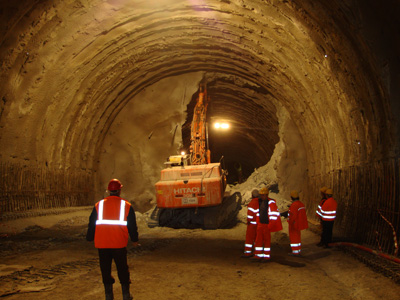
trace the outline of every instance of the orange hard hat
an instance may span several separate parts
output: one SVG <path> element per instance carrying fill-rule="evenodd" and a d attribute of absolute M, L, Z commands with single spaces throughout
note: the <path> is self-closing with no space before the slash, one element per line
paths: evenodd
<path fill-rule="evenodd" d="M 298 192 L 295 190 L 291 191 L 290 194 L 291 198 L 292 198 L 296 199 L 300 197 L 299 196 Z"/>
<path fill-rule="evenodd" d="M 264 187 L 260 189 L 259 194 L 262 195 L 268 195 L 269 193 L 269 192 L 268 188 Z"/>
<path fill-rule="evenodd" d="M 114 179 L 110 180 L 110 181 L 108 185 L 108 188 L 106 188 L 110 191 L 113 191 L 120 190 L 123 186 L 119 180 L 117 179 Z"/>
<path fill-rule="evenodd" d="M 325 193 L 327 195 L 333 195 L 333 190 L 329 188 L 328 188 Z"/>
<path fill-rule="evenodd" d="M 328 188 L 324 186 L 324 188 L 323 186 L 320 190 L 321 193 L 326 193 L 326 191 Z"/>

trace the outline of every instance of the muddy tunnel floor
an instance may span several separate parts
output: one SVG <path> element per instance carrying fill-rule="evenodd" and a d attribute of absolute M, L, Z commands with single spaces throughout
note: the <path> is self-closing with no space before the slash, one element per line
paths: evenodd
<path fill-rule="evenodd" d="M 267 263 L 255 263 L 241 257 L 244 241 L 246 226 L 242 222 L 231 229 L 208 230 L 194 229 L 147 228 L 146 223 L 146 214 L 138 216 L 138 222 L 141 247 L 137 249 L 128 244 L 128 260 L 132 280 L 131 291 L 135 299 L 380 299 L 398 299 L 400 292 L 400 285 L 393 280 L 373 270 L 351 255 L 336 248 L 322 249 L 316 246 L 320 236 L 309 230 L 303 232 L 303 257 L 299 258 L 288 256 L 290 252 L 286 221 L 282 231 L 272 234 L 271 261 Z M 1 222 L 0 254 L 2 258 L 0 265 L 0 299 L 104 299 L 97 253 L 92 243 L 85 240 L 86 229 L 90 209 L 49 216 L 42 216 Z M 114 286 L 115 299 L 122 299 L 120 284 L 117 282 Z M 115 266 L 113 266 L 113 276 L 117 278 Z"/>

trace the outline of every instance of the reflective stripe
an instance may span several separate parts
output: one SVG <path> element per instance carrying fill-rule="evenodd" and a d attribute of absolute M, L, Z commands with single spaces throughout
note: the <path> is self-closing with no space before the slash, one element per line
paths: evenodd
<path fill-rule="evenodd" d="M 258 212 L 259 210 L 260 209 L 256 209 L 249 207 L 248 206 L 248 210 L 252 211 L 253 212 Z"/>
<path fill-rule="evenodd" d="M 321 209 L 321 213 L 316 212 L 319 214 L 320 214 L 323 219 L 335 219 L 336 215 L 336 211 L 325 211 Z"/>
<path fill-rule="evenodd" d="M 99 207 L 98 220 L 96 221 L 96 225 L 122 225 L 126 226 L 127 225 L 127 221 L 123 220 L 125 219 L 125 201 L 121 199 L 119 220 L 113 220 L 103 219 L 103 213 L 104 199 L 99 202 Z"/>
<path fill-rule="evenodd" d="M 252 251 L 244 251 L 245 254 L 252 253 Z"/>
<path fill-rule="evenodd" d="M 255 247 L 255 251 L 262 251 L 263 249 L 263 247 Z"/>
<path fill-rule="evenodd" d="M 249 215 L 246 217 L 249 219 L 253 219 L 253 216 Z"/>
<path fill-rule="evenodd" d="M 111 220 L 97 220 L 96 223 L 96 225 L 127 225 L 127 221 Z"/>
<path fill-rule="evenodd" d="M 336 214 L 336 211 L 325 211 L 321 209 L 321 212 L 325 214 Z"/>
<path fill-rule="evenodd" d="M 297 210 L 300 211 L 301 209 L 305 209 L 305 207 L 301 207 Z"/>
<path fill-rule="evenodd" d="M 120 216 L 119 220 L 122 221 L 124 220 L 125 212 L 125 201 L 121 201 L 120 212 Z"/>
<path fill-rule="evenodd" d="M 301 245 L 301 243 L 297 243 L 299 244 L 291 244 L 291 247 L 300 247 Z"/>
<path fill-rule="evenodd" d="M 255 221 L 251 222 L 250 223 L 250 224 L 257 225 L 257 222 L 253 222 Z"/>
<path fill-rule="evenodd" d="M 301 250 L 293 250 L 292 253 L 296 254 L 301 252 Z"/>
<path fill-rule="evenodd" d="M 254 245 L 250 244 L 245 244 L 245 247 L 252 247 Z"/>

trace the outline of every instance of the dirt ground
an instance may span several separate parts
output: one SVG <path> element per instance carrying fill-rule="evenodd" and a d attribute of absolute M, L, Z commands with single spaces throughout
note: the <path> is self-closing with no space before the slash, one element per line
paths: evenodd
<path fill-rule="evenodd" d="M 240 257 L 243 250 L 246 225 L 240 221 L 233 229 L 207 230 L 197 229 L 193 230 L 162 228 L 148 228 L 146 224 L 147 214 L 138 214 L 138 222 L 141 247 L 135 249 L 129 244 L 128 258 L 132 281 L 131 289 L 134 299 L 158 300 L 163 299 L 311 299 L 400 299 L 400 286 L 382 275 L 374 272 L 359 261 L 337 249 L 321 249 L 315 245 L 319 240 L 319 236 L 309 230 L 303 231 L 303 258 L 296 258 L 286 255 L 290 252 L 286 221 L 283 231 L 272 234 L 272 260 L 267 263 L 255 263 Z M 0 249 L 1 258 L 0 269 L 0 297 L 8 300 L 21 299 L 104 299 L 103 289 L 96 250 L 92 243 L 85 240 L 87 222 L 92 208 L 87 208 L 78 211 L 62 214 L 20 219 L 0 223 L 1 242 Z M 122 299 L 120 284 L 116 283 L 114 287 L 115 299 Z M 117 278 L 115 266 L 112 274 Z"/>

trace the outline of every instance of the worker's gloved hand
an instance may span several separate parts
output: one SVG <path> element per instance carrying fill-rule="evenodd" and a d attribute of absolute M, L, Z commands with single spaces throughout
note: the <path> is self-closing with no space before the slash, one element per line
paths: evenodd
<path fill-rule="evenodd" d="M 280 216 L 286 218 L 288 217 L 288 211 L 280 213 Z"/>
<path fill-rule="evenodd" d="M 141 247 L 141 243 L 140 245 L 139 242 L 133 242 L 132 245 L 135 249 L 136 248 Z"/>

